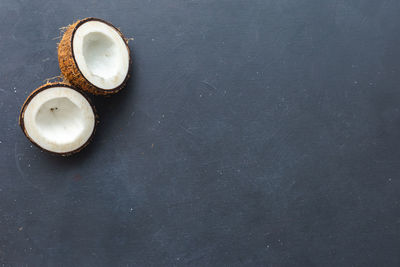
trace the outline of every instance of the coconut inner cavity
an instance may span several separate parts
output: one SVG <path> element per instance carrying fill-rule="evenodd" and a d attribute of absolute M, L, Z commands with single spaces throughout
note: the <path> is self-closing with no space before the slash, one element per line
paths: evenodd
<path fill-rule="evenodd" d="M 128 74 L 129 64 L 129 51 L 124 40 L 115 28 L 105 23 L 94 20 L 85 22 L 77 28 L 73 37 L 73 52 L 75 60 L 79 70 L 86 80 L 93 85 L 104 90 L 108 90 L 116 88 L 123 83 Z"/>
<path fill-rule="evenodd" d="M 83 43 L 83 57 L 85 58 L 86 64 L 89 70 L 92 74 L 104 79 L 111 79 L 116 76 L 117 72 L 119 55 L 118 56 L 117 46 L 111 38 L 104 34 L 100 32 L 92 32 L 84 36 Z"/>
<path fill-rule="evenodd" d="M 84 115 L 83 113 L 76 104 L 66 97 L 59 97 L 47 101 L 41 105 L 35 117 L 37 128 L 41 135 L 43 135 L 48 141 L 59 144 L 65 144 L 73 142 L 80 135 L 84 129 Z"/>

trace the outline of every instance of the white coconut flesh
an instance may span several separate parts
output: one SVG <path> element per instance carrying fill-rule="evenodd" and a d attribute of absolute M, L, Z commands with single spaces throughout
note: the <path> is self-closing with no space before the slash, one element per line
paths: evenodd
<path fill-rule="evenodd" d="M 95 115 L 90 104 L 82 94 L 68 87 L 51 87 L 36 94 L 27 105 L 24 112 L 24 127 L 27 134 L 37 145 L 47 150 L 58 153 L 67 153 L 78 149 L 84 145 L 92 135 L 95 125 Z"/>
<path fill-rule="evenodd" d="M 114 89 L 121 85 L 127 76 L 129 67 L 129 52 L 124 40 L 121 36 L 114 28 L 107 24 L 99 21 L 89 21 L 84 23 L 77 28 L 73 37 L 73 52 L 76 63 L 83 76 L 93 85 L 99 88 L 106 90 Z"/>

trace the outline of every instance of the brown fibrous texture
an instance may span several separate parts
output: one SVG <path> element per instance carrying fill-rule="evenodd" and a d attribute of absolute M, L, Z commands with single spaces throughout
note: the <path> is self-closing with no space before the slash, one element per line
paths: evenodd
<path fill-rule="evenodd" d="M 129 39 L 125 38 L 119 29 L 107 22 L 103 20 L 95 18 L 86 18 L 75 22 L 67 28 L 58 46 L 58 59 L 61 72 L 64 77 L 70 84 L 87 92 L 97 95 L 108 95 L 116 93 L 125 87 L 130 75 L 131 62 L 131 58 L 128 43 Z M 73 39 L 75 32 L 78 27 L 84 23 L 93 20 L 100 21 L 112 27 L 117 31 L 124 41 L 128 50 L 129 56 L 129 66 L 128 73 L 123 83 L 117 87 L 113 89 L 108 90 L 102 89 L 90 83 L 84 76 L 79 69 L 74 57 L 73 52 Z"/>
<path fill-rule="evenodd" d="M 79 152 L 89 144 L 92 140 L 94 136 L 97 126 L 99 122 L 97 112 L 94 105 L 91 101 L 83 92 L 78 89 L 73 87 L 67 83 L 59 82 L 53 83 L 47 83 L 39 87 L 32 92 L 27 98 L 22 106 L 19 117 L 19 124 L 22 130 L 25 135 L 31 142 L 42 150 L 54 154 L 64 156 L 69 156 L 75 154 Z M 95 123 L 93 131 L 91 135 L 87 141 L 82 146 L 75 150 L 63 153 L 59 153 L 52 151 L 47 150 L 38 145 L 28 134 L 24 125 L 24 120 L 25 110 L 30 101 L 39 93 L 52 87 L 67 87 L 72 89 L 80 93 L 84 96 L 91 106 L 95 116 Z"/>

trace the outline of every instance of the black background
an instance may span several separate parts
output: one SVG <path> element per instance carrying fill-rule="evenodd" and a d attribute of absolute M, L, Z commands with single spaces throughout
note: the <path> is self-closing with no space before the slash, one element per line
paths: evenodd
<path fill-rule="evenodd" d="M 0 262 L 5 266 L 383 266 L 400 266 L 400 88 L 400 1 L 396 0 L 234 0 L 62 1 L 0 0 Z M 19 110 L 27 95 L 48 78 L 59 74 L 56 48 L 61 27 L 88 16 L 103 18 L 118 26 L 126 36 L 135 38 L 129 44 L 133 54 L 132 77 L 125 90 L 110 98 L 94 97 L 100 116 L 100 124 L 93 142 L 82 153 L 66 158 L 49 155 L 32 146 L 17 125 Z"/>

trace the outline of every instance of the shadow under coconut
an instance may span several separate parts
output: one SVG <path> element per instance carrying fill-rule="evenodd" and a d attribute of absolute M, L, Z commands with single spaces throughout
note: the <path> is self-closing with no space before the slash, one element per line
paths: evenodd
<path fill-rule="evenodd" d="M 99 121 L 95 135 L 97 140 L 101 140 L 103 141 L 112 137 L 115 136 L 116 132 L 121 130 L 121 128 L 126 123 L 124 123 L 127 118 L 126 115 L 131 113 L 134 105 L 134 96 L 135 78 L 133 75 L 134 63 L 132 63 L 130 73 L 130 77 L 125 87 L 119 92 L 113 95 L 107 96 L 91 96 L 91 99 L 95 106 L 98 114 L 98 119 Z"/>
<path fill-rule="evenodd" d="M 96 150 L 93 144 L 97 143 L 96 142 L 96 136 L 97 130 L 96 128 L 96 132 L 91 142 L 84 148 L 79 152 L 75 154 L 68 156 L 64 156 L 56 155 L 51 153 L 43 152 L 43 156 L 47 158 L 47 160 L 51 163 L 52 169 L 53 167 L 57 168 L 74 167 L 78 167 L 85 164 L 86 160 L 90 158 L 95 151 Z"/>

